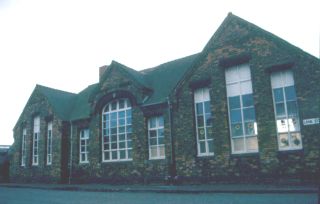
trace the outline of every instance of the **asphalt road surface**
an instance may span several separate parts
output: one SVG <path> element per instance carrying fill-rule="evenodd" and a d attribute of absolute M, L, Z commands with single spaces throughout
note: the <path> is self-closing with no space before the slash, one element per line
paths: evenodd
<path fill-rule="evenodd" d="M 318 194 L 240 194 L 220 193 L 188 194 L 154 193 L 146 193 L 114 192 L 93 192 L 46 190 L 22 188 L 12 188 L 0 187 L 0 204 L 105 204 L 103 203 L 110 204 L 153 204 L 161 203 L 170 204 L 172 203 L 177 204 L 181 203 L 184 204 L 194 203 L 199 204 L 203 203 L 218 204 L 271 204 L 281 204 L 285 203 L 294 204 L 311 204 L 318 203 Z"/>

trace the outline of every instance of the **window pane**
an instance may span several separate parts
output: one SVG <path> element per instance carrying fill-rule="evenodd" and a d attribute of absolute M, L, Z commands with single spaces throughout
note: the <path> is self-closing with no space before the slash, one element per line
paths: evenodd
<path fill-rule="evenodd" d="M 291 138 L 292 146 L 295 147 L 300 147 L 302 146 L 301 135 L 300 133 L 291 133 Z"/>
<path fill-rule="evenodd" d="M 124 150 L 120 150 L 120 159 L 125 159 L 126 157 L 126 151 Z"/>
<path fill-rule="evenodd" d="M 288 134 L 286 133 L 282 134 L 279 134 L 279 144 L 280 148 L 284 148 L 289 146 Z"/>
<path fill-rule="evenodd" d="M 131 117 L 132 113 L 132 110 L 130 109 L 125 111 L 127 112 L 126 113 L 127 117 Z"/>
<path fill-rule="evenodd" d="M 244 151 L 244 138 L 234 138 L 233 140 L 234 150 L 235 152 Z"/>
<path fill-rule="evenodd" d="M 131 125 L 132 123 L 132 118 L 131 117 L 127 117 L 126 121 L 127 119 L 127 125 Z"/>
<path fill-rule="evenodd" d="M 213 136 L 212 127 L 208 127 L 206 128 L 207 134 L 207 139 L 213 139 Z"/>
<path fill-rule="evenodd" d="M 281 102 L 283 102 L 284 101 L 282 88 L 275 88 L 277 89 L 273 89 L 274 99 L 276 103 Z"/>
<path fill-rule="evenodd" d="M 197 115 L 203 115 L 203 104 L 201 103 L 197 103 L 196 106 L 196 111 Z"/>
<path fill-rule="evenodd" d="M 117 159 L 117 151 L 112 151 L 112 157 L 113 161 L 115 159 Z"/>
<path fill-rule="evenodd" d="M 157 133 L 158 131 L 158 137 L 164 137 L 164 130 L 165 129 L 161 128 L 159 129 L 158 129 Z"/>
<path fill-rule="evenodd" d="M 163 127 L 164 125 L 164 121 L 163 116 L 159 116 L 158 119 L 158 125 L 159 127 Z"/>
<path fill-rule="evenodd" d="M 288 126 L 287 119 L 279 119 L 281 120 L 277 120 L 277 129 L 279 133 L 288 132 Z"/>
<path fill-rule="evenodd" d="M 296 100 L 296 97 L 295 90 L 294 86 L 288 86 L 290 87 L 285 87 L 285 92 L 286 100 Z"/>
<path fill-rule="evenodd" d="M 109 150 L 109 144 L 104 144 L 104 150 Z"/>
<path fill-rule="evenodd" d="M 156 137 L 157 135 L 157 134 L 156 130 L 150 130 L 149 132 L 149 136 L 152 137 Z"/>
<path fill-rule="evenodd" d="M 115 101 L 116 102 L 112 102 L 111 106 L 111 110 L 116 110 L 117 108 L 117 102 Z"/>
<path fill-rule="evenodd" d="M 244 110 L 243 108 L 244 120 L 245 121 L 255 121 L 255 112 L 254 108 L 245 108 Z"/>
<path fill-rule="evenodd" d="M 206 151 L 205 141 L 201 141 L 199 142 L 200 144 L 200 153 L 205 153 Z"/>
<path fill-rule="evenodd" d="M 240 80 L 246 80 L 251 79 L 250 68 L 248 64 L 243 64 L 238 66 L 240 78 Z"/>
<path fill-rule="evenodd" d="M 208 143 L 209 153 L 213 153 L 213 140 L 209 140 Z"/>
<path fill-rule="evenodd" d="M 132 128 L 131 125 L 126 126 L 127 128 L 127 133 L 131 133 L 132 132 Z"/>
<path fill-rule="evenodd" d="M 296 116 L 298 115 L 297 110 L 297 105 L 296 101 L 290 101 L 288 102 L 287 103 L 287 110 L 288 116 Z"/>
<path fill-rule="evenodd" d="M 158 143 L 159 145 L 164 144 L 164 137 L 159 137 L 158 139 Z"/>
<path fill-rule="evenodd" d="M 150 147 L 150 154 L 152 155 L 150 155 L 152 158 L 157 157 L 157 147 L 156 146 L 154 147 Z"/>
<path fill-rule="evenodd" d="M 212 117 L 210 113 L 205 115 L 206 126 L 212 126 Z"/>
<path fill-rule="evenodd" d="M 201 140 L 205 139 L 205 133 L 204 128 L 198 128 L 198 134 L 199 140 Z"/>
<path fill-rule="evenodd" d="M 248 95 L 243 95 L 242 97 L 243 107 L 247 107 L 252 106 L 254 105 L 253 100 L 253 95 L 251 94 L 246 94 Z"/>
<path fill-rule="evenodd" d="M 117 120 L 111 120 L 111 127 L 116 127 L 117 125 Z"/>
<path fill-rule="evenodd" d="M 279 103 L 277 104 L 276 105 L 276 116 L 278 117 L 285 116 L 285 112 L 284 103 Z"/>
<path fill-rule="evenodd" d="M 125 118 L 125 111 L 122 111 L 118 112 L 118 117 L 121 118 Z"/>
<path fill-rule="evenodd" d="M 132 150 L 130 148 L 128 151 L 128 159 L 131 159 L 132 157 Z"/>
<path fill-rule="evenodd" d="M 125 102 L 122 98 L 120 101 L 119 99 L 119 109 L 123 109 L 125 106 Z"/>
<path fill-rule="evenodd" d="M 243 95 L 247 94 L 251 94 L 252 92 L 252 87 L 251 80 L 249 81 L 242 82 L 240 83 L 241 89 L 241 94 Z"/>
<path fill-rule="evenodd" d="M 243 136 L 243 134 L 242 123 L 236 123 L 238 124 L 233 124 L 231 125 L 232 133 L 232 137 Z"/>
<path fill-rule="evenodd" d="M 110 153 L 108 152 L 104 152 L 104 159 L 106 160 L 110 160 Z"/>
<path fill-rule="evenodd" d="M 210 106 L 210 101 L 206 101 L 205 103 L 204 101 L 205 113 L 211 113 Z"/>
<path fill-rule="evenodd" d="M 245 122 L 245 134 L 248 135 L 255 135 L 255 129 L 254 122 Z"/>
<path fill-rule="evenodd" d="M 239 80 L 239 76 L 238 72 L 237 67 L 232 67 L 227 69 L 226 70 L 226 82 L 229 83 L 234 82 Z"/>
<path fill-rule="evenodd" d="M 127 148 L 131 148 L 132 146 L 132 141 L 131 140 L 127 140 Z"/>
<path fill-rule="evenodd" d="M 203 116 L 197 116 L 197 123 L 198 127 L 204 127 L 204 120 Z"/>
<path fill-rule="evenodd" d="M 232 125 L 234 123 L 238 123 L 242 121 L 241 114 L 241 110 L 231 110 L 230 113 L 231 121 Z"/>
<path fill-rule="evenodd" d="M 125 131 L 125 126 L 121 126 L 123 127 L 119 127 L 119 134 L 122 133 L 126 132 Z"/>
<path fill-rule="evenodd" d="M 150 138 L 150 145 L 157 145 L 157 138 Z"/>
<path fill-rule="evenodd" d="M 228 84 L 227 87 L 227 95 L 228 97 L 237 96 L 241 95 L 240 88 L 238 83 L 234 84 Z"/>
<path fill-rule="evenodd" d="M 232 109 L 236 109 L 240 108 L 240 96 L 235 96 L 227 98 L 229 99 L 229 107 L 232 111 Z"/>
<path fill-rule="evenodd" d="M 150 118 L 149 121 L 150 128 L 155 128 L 156 126 L 156 117 L 152 117 L 154 118 Z"/>
<path fill-rule="evenodd" d="M 119 119 L 119 121 L 117 122 L 119 122 L 118 126 L 124 126 L 125 124 L 125 119 Z"/>
<path fill-rule="evenodd" d="M 117 143 L 111 143 L 111 149 L 117 149 Z"/>
<path fill-rule="evenodd" d="M 115 127 L 116 128 L 111 128 L 111 133 L 112 135 L 117 134 L 117 128 Z"/>
<path fill-rule="evenodd" d="M 131 107 L 131 103 L 130 100 L 126 100 L 127 106 L 127 108 Z"/>
<path fill-rule="evenodd" d="M 295 117 L 291 117 L 293 118 L 289 118 L 288 121 L 289 131 L 293 132 L 296 131 L 300 131 L 299 119 Z"/>
<path fill-rule="evenodd" d="M 131 134 L 127 134 L 127 140 L 131 140 Z"/>
<path fill-rule="evenodd" d="M 257 137 L 248 137 L 246 138 L 246 142 L 247 150 L 250 151 L 257 151 L 258 149 L 258 142 Z"/>
<path fill-rule="evenodd" d="M 119 141 L 125 140 L 125 134 L 119 134 Z"/>

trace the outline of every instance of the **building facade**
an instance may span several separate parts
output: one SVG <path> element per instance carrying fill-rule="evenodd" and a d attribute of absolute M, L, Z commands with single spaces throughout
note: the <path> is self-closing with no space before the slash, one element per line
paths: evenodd
<path fill-rule="evenodd" d="M 11 155 L 10 180 L 16 182 L 167 182 L 172 181 L 181 182 L 258 181 L 281 180 L 311 181 L 319 177 L 320 151 L 319 119 L 320 115 L 320 60 L 314 57 L 274 35 L 230 13 L 200 53 L 165 63 L 153 68 L 137 71 L 114 61 L 108 66 L 101 66 L 99 82 L 89 86 L 78 94 L 70 93 L 38 85 L 35 88 L 14 128 L 14 142 Z"/>

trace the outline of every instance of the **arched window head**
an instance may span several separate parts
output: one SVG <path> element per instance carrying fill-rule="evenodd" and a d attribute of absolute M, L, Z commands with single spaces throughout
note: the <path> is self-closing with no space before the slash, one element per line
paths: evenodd
<path fill-rule="evenodd" d="M 111 161 L 115 161 L 132 160 L 132 141 L 131 137 L 132 133 L 132 115 L 131 104 L 128 99 L 117 99 L 108 103 L 102 110 L 102 161 L 106 162 Z"/>

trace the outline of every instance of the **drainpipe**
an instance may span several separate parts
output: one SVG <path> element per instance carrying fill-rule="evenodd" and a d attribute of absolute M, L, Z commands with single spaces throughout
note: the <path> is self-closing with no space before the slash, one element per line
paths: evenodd
<path fill-rule="evenodd" d="M 171 181 L 174 181 L 176 176 L 176 169 L 175 152 L 174 143 L 174 139 L 172 135 L 172 105 L 170 101 L 169 97 L 167 97 L 168 111 L 169 124 L 170 126 L 169 131 L 169 135 L 171 142 L 171 158 L 169 170 L 170 172 Z"/>
<path fill-rule="evenodd" d="M 72 172 L 72 166 L 73 150 L 73 125 L 71 120 L 70 123 L 70 153 L 69 168 L 69 174 L 68 183 L 71 184 Z"/>

